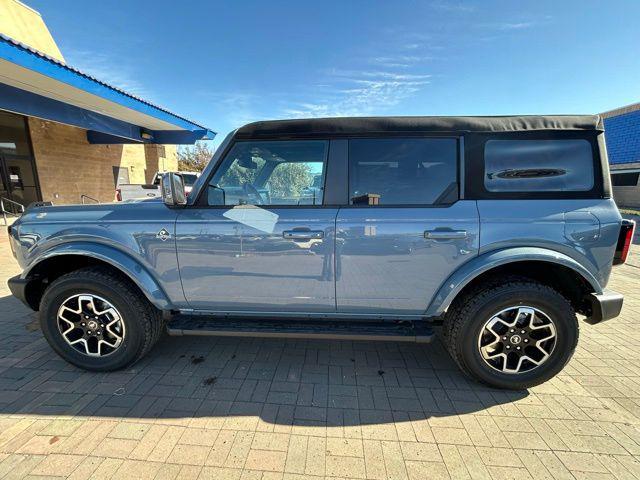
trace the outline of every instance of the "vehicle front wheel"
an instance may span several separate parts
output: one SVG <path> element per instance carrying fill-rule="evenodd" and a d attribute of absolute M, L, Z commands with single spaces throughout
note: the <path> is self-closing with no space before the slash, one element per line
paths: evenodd
<path fill-rule="evenodd" d="M 88 267 L 66 274 L 53 281 L 43 295 L 40 305 L 40 326 L 47 341 L 56 352 L 67 361 L 81 368 L 94 371 L 112 371 L 131 365 L 147 353 L 159 338 L 162 327 L 161 315 L 136 288 L 128 279 L 108 269 L 99 267 Z"/>
<path fill-rule="evenodd" d="M 461 299 L 448 312 L 443 329 L 447 348 L 453 358 L 462 370 L 473 378 L 494 387 L 506 389 L 525 389 L 547 381 L 561 371 L 572 356 L 577 344 L 579 328 L 575 313 L 569 301 L 561 294 L 549 286 L 531 280 L 517 280 L 498 285 L 492 285 L 475 291 Z"/>

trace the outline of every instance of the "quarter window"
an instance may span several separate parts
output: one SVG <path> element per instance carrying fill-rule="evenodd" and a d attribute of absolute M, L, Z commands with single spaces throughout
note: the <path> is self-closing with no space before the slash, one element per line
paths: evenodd
<path fill-rule="evenodd" d="M 594 169 L 592 147 L 588 140 L 576 139 L 564 140 L 490 140 L 485 143 L 484 152 L 485 171 L 484 184 L 487 190 L 493 192 L 550 192 L 573 191 L 590 191 L 594 185 Z"/>
<path fill-rule="evenodd" d="M 229 152 L 209 183 L 208 190 L 208 205 L 214 205 L 321 205 L 324 191 L 324 178 L 328 141 L 301 140 L 299 141 L 249 141 L 236 143 Z"/>
<path fill-rule="evenodd" d="M 349 189 L 350 205 L 429 205 L 451 203 L 458 198 L 457 179 L 457 140 L 452 138 L 390 138 L 386 139 L 354 139 L 349 141 Z"/>

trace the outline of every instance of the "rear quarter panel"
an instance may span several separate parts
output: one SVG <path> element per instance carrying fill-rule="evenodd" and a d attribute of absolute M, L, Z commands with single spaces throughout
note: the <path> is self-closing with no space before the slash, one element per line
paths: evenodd
<path fill-rule="evenodd" d="M 539 200 L 481 200 L 477 201 L 480 218 L 480 254 L 509 247 L 526 246 L 540 247 L 563 253 L 580 263 L 596 278 L 602 287 L 606 286 L 609 279 L 621 221 L 620 213 L 612 199 L 561 199 Z"/>

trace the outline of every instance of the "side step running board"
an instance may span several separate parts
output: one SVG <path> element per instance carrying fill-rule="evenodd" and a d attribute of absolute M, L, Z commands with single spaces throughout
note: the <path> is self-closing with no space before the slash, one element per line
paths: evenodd
<path fill-rule="evenodd" d="M 374 340 L 428 343 L 433 339 L 434 335 L 430 323 L 423 321 L 418 322 L 406 321 L 349 321 L 327 320 L 285 320 L 223 319 L 211 317 L 176 315 L 170 321 L 167 326 L 168 335 L 176 336 L 187 335 L 210 336 L 258 337 L 269 338 L 307 338 L 341 340 Z"/>

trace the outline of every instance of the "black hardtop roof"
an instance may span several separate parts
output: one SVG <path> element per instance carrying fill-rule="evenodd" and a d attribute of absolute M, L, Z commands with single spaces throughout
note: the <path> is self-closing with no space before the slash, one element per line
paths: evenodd
<path fill-rule="evenodd" d="M 340 117 L 261 121 L 248 124 L 236 130 L 236 136 L 247 138 L 285 136 L 355 135 L 379 133 L 459 132 L 506 132 L 560 130 L 603 131 L 601 118 L 597 115 L 524 115 L 522 116 L 419 116 L 387 117 Z"/>

